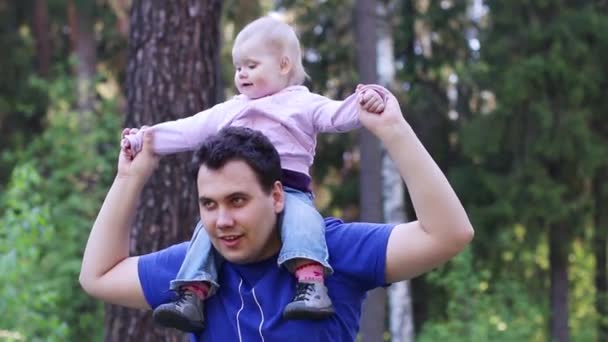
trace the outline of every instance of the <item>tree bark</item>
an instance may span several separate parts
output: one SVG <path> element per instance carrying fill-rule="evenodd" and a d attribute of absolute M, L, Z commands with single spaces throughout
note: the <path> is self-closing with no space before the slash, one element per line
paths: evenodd
<path fill-rule="evenodd" d="M 49 35 L 50 29 L 48 14 L 48 6 L 46 0 L 34 0 L 34 10 L 33 31 L 35 40 L 36 56 L 36 68 L 38 75 L 44 78 L 48 77 L 51 57 L 51 43 Z"/>
<path fill-rule="evenodd" d="M 560 342 L 565 342 L 569 341 L 568 313 L 568 262 L 567 229 L 566 224 L 562 223 L 552 224 L 549 233 L 549 256 L 551 280 L 550 291 L 551 313 L 550 327 L 551 333 L 551 341 Z"/>
<path fill-rule="evenodd" d="M 75 57 L 74 73 L 76 78 L 77 95 L 77 106 L 79 111 L 93 111 L 95 98 L 94 83 L 94 79 L 96 72 L 96 43 L 93 31 L 93 17 L 91 12 L 91 8 L 78 7 L 73 0 L 68 0 L 68 21 L 70 29 L 70 36 L 72 51 Z"/>
<path fill-rule="evenodd" d="M 382 202 L 382 181 L 380 172 L 382 155 L 378 139 L 366 129 L 362 128 L 359 134 L 360 158 L 360 209 L 362 221 L 379 222 L 383 221 Z M 357 54 L 357 61 L 360 79 L 361 83 L 378 83 L 376 49 L 376 24 L 375 20 L 376 0 L 357 0 L 355 7 Z M 368 296 L 363 305 L 360 334 L 361 342 L 374 341 L 382 341 L 385 330 L 386 304 L 386 289 L 381 288 L 369 291 Z"/>
<path fill-rule="evenodd" d="M 396 1 L 390 0 L 379 0 L 377 4 L 377 65 L 379 84 L 390 89 L 395 81 L 395 56 L 393 48 L 394 44 L 391 23 L 391 13 Z M 391 285 L 388 290 L 389 316 L 389 329 L 392 342 L 410 342 L 414 340 L 413 313 L 409 281 L 403 281 Z M 405 208 L 404 183 L 396 167 L 390 157 L 383 148 L 382 156 L 383 212 L 385 222 L 397 224 L 407 221 Z"/>
<path fill-rule="evenodd" d="M 192 115 L 214 104 L 218 96 L 216 66 L 219 50 L 219 33 L 222 1 L 218 0 L 193 0 L 153 1 L 135 0 L 130 11 L 130 35 L 126 85 L 128 106 L 126 120 L 126 127 L 138 127 Z M 165 157 L 144 189 L 131 234 L 131 253 L 137 255 L 157 250 L 177 242 L 189 239 L 198 216 L 195 184 L 189 173 L 190 154 L 183 153 L 178 155 Z M 180 341 L 184 336 L 174 330 L 161 328 L 153 325 L 150 312 L 137 311 L 113 306 L 106 306 L 106 341 Z"/>

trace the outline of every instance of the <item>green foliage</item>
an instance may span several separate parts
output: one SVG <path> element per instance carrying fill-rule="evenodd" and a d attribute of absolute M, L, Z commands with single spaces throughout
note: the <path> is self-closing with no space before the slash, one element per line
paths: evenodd
<path fill-rule="evenodd" d="M 0 296 L 4 299 L 0 304 L 0 309 L 4 313 L 1 328 L 11 331 L 18 331 L 23 336 L 30 338 L 44 338 L 54 341 L 66 340 L 68 333 L 67 323 L 50 310 L 57 310 L 54 304 L 61 295 L 62 288 L 57 287 L 57 283 L 70 284 L 63 279 L 58 278 L 44 279 L 50 275 L 42 273 L 50 267 L 54 272 L 58 265 L 48 265 L 53 262 L 48 258 L 47 250 L 57 248 L 55 238 L 56 228 L 50 221 L 50 203 L 46 202 L 42 193 L 37 190 L 43 181 L 32 162 L 15 167 L 8 192 L 4 195 L 6 212 L 0 222 L 1 231 L 0 258 L 0 280 L 4 285 L 0 291 Z"/>
<path fill-rule="evenodd" d="M 434 319 L 424 325 L 417 339 L 422 342 L 433 341 L 545 341 L 544 328 L 546 324 L 547 310 L 546 302 L 538 303 L 531 298 L 529 292 L 525 291 L 525 285 L 517 280 L 507 277 L 496 278 L 490 271 L 473 267 L 473 259 L 471 251 L 467 250 L 452 261 L 450 265 L 430 273 L 426 278 L 430 283 L 440 286 L 448 291 L 449 300 L 445 306 L 446 315 L 441 319 Z"/>
<path fill-rule="evenodd" d="M 450 173 L 477 228 L 474 252 L 479 258 L 477 268 L 491 271 L 492 277 L 487 281 L 500 291 L 486 294 L 487 312 L 498 312 L 500 317 L 508 317 L 515 312 L 505 311 L 507 303 L 528 303 L 517 314 L 527 318 L 528 326 L 506 321 L 507 325 L 524 334 L 512 340 L 542 340 L 547 338 L 532 333 L 531 327 L 540 332 L 547 330 L 548 322 L 541 324 L 535 317 L 540 314 L 548 319 L 550 315 L 546 308 L 550 290 L 547 233 L 555 223 L 566 224 L 569 228 L 561 237 L 561 248 L 569 252 L 570 297 L 577 308 L 570 311 L 571 336 L 577 340 L 593 340 L 595 315 L 591 298 L 593 293 L 591 256 L 589 239 L 581 237 L 594 214 L 589 184 L 597 167 L 606 161 L 606 146 L 598 145 L 593 120 L 597 113 L 605 110 L 605 102 L 598 86 L 606 75 L 598 71 L 607 55 L 602 53 L 602 32 L 599 22 L 606 22 L 606 15 L 594 10 L 592 5 L 579 6 L 568 2 L 489 1 L 492 25 L 483 31 L 480 64 L 473 70 L 478 89 L 491 91 L 496 97 L 496 108 L 488 111 L 478 110 L 464 122 L 460 136 L 463 158 L 461 164 Z M 515 291 L 510 299 L 503 291 Z M 489 339 L 503 340 L 494 334 Z M 581 293 L 588 295 L 583 301 Z"/>
<path fill-rule="evenodd" d="M 82 251 L 89 229 L 111 179 L 115 162 L 120 119 L 115 106 L 112 102 L 103 102 L 95 112 L 77 112 L 72 109 L 74 84 L 70 79 L 61 78 L 46 85 L 52 102 L 47 114 L 45 131 L 30 144 L 27 149 L 18 155 L 19 162 L 15 168 L 6 191 L 1 198 L 3 211 L 0 219 L 0 289 L 0 308 L 5 318 L 0 323 L 0 329 L 19 332 L 26 340 L 55 341 L 88 339 L 100 333 L 102 318 L 100 305 L 86 296 L 78 284 L 78 276 Z"/>
<path fill-rule="evenodd" d="M 12 6 L 0 6 L 0 46 L 5 47 L 0 50 L 0 192 L 2 191 L 15 161 L 1 151 L 5 149 L 22 149 L 32 137 L 39 133 L 41 116 L 47 103 L 47 97 L 43 90 L 37 86 L 35 72 L 32 68 L 34 61 L 34 41 L 30 28 L 20 23 L 18 9 Z"/>
<path fill-rule="evenodd" d="M 570 275 L 570 279 L 572 286 L 571 294 L 569 298 L 569 304 L 571 316 L 570 322 L 572 331 L 572 341 L 598 341 L 598 332 L 596 328 L 597 321 L 603 318 L 599 317 L 594 307 L 594 301 L 597 294 L 593 280 L 590 276 L 593 273 L 595 265 L 593 250 L 588 248 L 592 231 L 591 227 L 586 227 L 584 236 L 574 241 L 569 265 Z"/>

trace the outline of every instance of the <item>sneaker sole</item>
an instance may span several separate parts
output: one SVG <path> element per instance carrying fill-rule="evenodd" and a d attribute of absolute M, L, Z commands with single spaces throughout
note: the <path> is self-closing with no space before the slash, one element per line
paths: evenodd
<path fill-rule="evenodd" d="M 154 322 L 165 327 L 174 328 L 186 332 L 196 333 L 202 331 L 205 327 L 204 323 L 197 322 L 188 320 L 181 317 L 173 314 L 169 312 L 163 311 L 165 312 L 154 312 L 153 315 Z"/>
<path fill-rule="evenodd" d="M 329 318 L 335 314 L 335 310 L 331 306 L 330 308 L 318 309 L 312 309 L 300 308 L 288 310 L 284 310 L 283 315 L 283 319 L 300 320 L 321 320 Z"/>

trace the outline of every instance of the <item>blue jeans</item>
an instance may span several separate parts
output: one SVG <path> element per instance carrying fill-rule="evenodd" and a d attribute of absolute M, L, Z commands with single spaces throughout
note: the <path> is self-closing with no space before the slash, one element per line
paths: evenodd
<path fill-rule="evenodd" d="M 333 274 L 333 270 L 328 261 L 329 256 L 325 238 L 325 223 L 323 218 L 314 207 L 312 194 L 303 192 L 289 187 L 285 187 L 285 209 L 280 217 L 282 246 L 277 261 L 279 266 L 284 266 L 293 273 L 295 259 L 301 258 L 316 261 L 324 267 L 327 275 Z M 176 290 L 181 286 L 193 282 L 210 282 L 210 294 L 214 293 L 219 286 L 218 281 L 218 269 L 223 261 L 221 255 L 214 249 L 208 236 L 201 222 L 199 221 L 192 238 L 185 258 L 176 277 L 170 284 L 171 290 Z"/>

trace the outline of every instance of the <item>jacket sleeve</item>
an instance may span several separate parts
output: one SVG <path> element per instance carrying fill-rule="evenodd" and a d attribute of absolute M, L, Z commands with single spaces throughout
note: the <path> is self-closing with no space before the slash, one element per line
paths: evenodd
<path fill-rule="evenodd" d="M 313 119 L 313 125 L 316 132 L 333 133 L 340 133 L 349 131 L 360 127 L 359 116 L 359 112 L 361 109 L 359 102 L 359 96 L 364 91 L 370 90 L 375 91 L 386 101 L 389 91 L 383 87 L 378 85 L 370 84 L 363 87 L 342 101 L 336 101 L 316 94 L 311 102 Z"/>
<path fill-rule="evenodd" d="M 154 151 L 160 155 L 166 155 L 181 152 L 195 150 L 202 142 L 207 137 L 216 131 L 217 127 L 217 121 L 214 117 L 216 106 L 186 118 L 160 123 L 148 128 L 153 130 L 154 134 Z M 136 153 L 142 150 L 143 140 L 143 134 L 144 130 L 139 130 L 136 134 L 132 134 L 125 137 L 129 142 L 132 150 Z"/>

